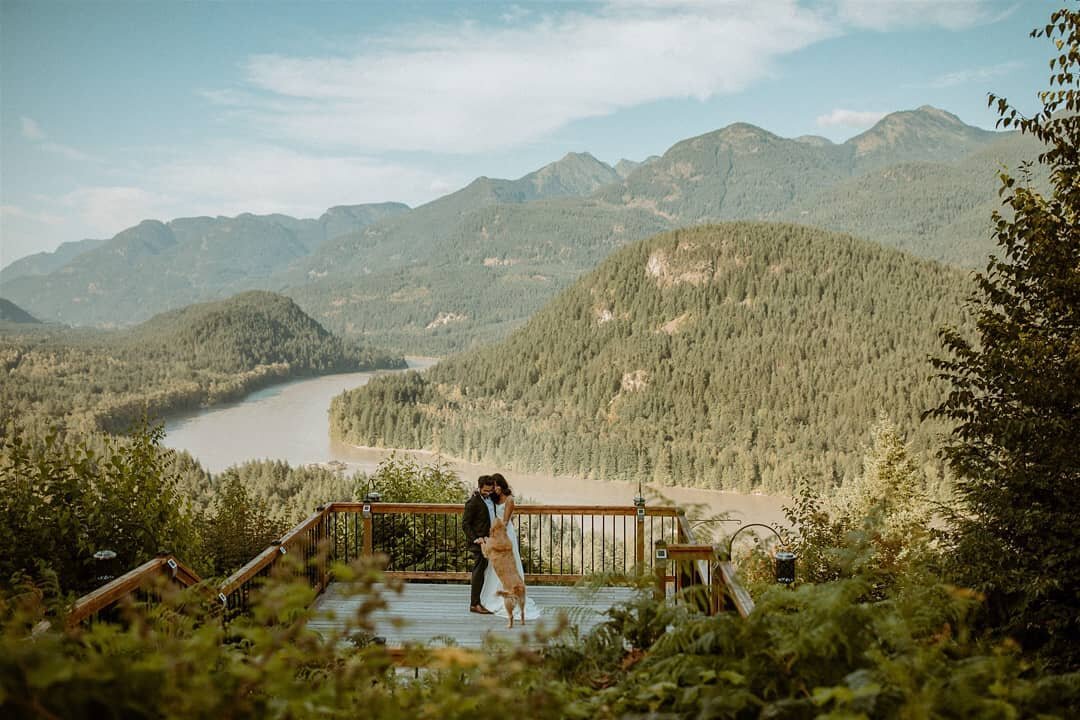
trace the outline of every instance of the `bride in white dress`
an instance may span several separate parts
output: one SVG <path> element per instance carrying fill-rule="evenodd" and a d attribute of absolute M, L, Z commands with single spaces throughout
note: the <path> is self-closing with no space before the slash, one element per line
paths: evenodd
<path fill-rule="evenodd" d="M 492 476 L 495 481 L 495 490 L 493 494 L 496 517 L 503 520 L 513 547 L 513 551 L 518 571 L 524 579 L 524 573 L 516 529 L 513 521 L 514 501 L 508 483 L 501 474 L 496 473 Z M 491 612 L 502 617 L 508 617 L 503 598 L 497 594 L 502 588 L 502 584 L 490 563 L 485 572 L 483 589 L 481 595 L 481 604 Z M 530 595 L 526 594 L 525 619 L 532 620 L 541 618 L 542 612 Z"/>

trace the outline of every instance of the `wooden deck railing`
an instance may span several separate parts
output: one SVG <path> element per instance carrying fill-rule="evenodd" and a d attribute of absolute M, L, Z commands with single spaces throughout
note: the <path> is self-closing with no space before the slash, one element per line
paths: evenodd
<path fill-rule="evenodd" d="M 386 574 L 406 580 L 461 581 L 470 578 L 472 558 L 461 524 L 462 506 L 458 504 L 382 503 L 340 502 L 321 507 L 282 539 L 279 546 L 268 548 L 223 582 L 219 597 L 229 615 L 247 610 L 251 590 L 269 574 L 283 556 L 300 554 L 315 561 L 302 566 L 310 586 L 320 592 L 329 581 L 329 565 L 336 560 L 348 562 L 358 557 L 379 554 L 386 558 Z M 642 507 L 629 506 L 521 505 L 515 511 L 515 520 L 527 583 L 571 583 L 593 573 L 615 574 L 648 573 L 654 559 L 644 551 L 658 539 L 679 541 L 678 511 L 671 507 Z"/>
<path fill-rule="evenodd" d="M 714 546 L 697 542 L 693 529 L 684 514 L 679 514 L 680 536 L 686 542 L 671 544 L 660 541 L 655 545 L 656 555 L 660 557 L 654 567 L 657 597 L 667 597 L 668 585 L 672 586 L 674 597 L 679 601 L 689 602 L 708 614 L 714 614 L 727 609 L 734 609 L 743 617 L 747 617 L 754 609 L 753 599 L 737 579 L 734 567 L 730 561 L 722 561 Z"/>
<path fill-rule="evenodd" d="M 407 580 L 462 581 L 470 577 L 472 557 L 461 526 L 462 505 L 447 504 L 337 502 L 320 507 L 281 538 L 227 578 L 214 593 L 229 618 L 249 610 L 252 593 L 272 572 L 303 580 L 318 593 L 330 583 L 332 563 L 380 554 L 386 558 L 386 574 Z M 684 515 L 674 507 L 561 505 L 520 505 L 514 516 L 527 583 L 571 583 L 593 574 L 619 575 L 642 574 L 661 568 L 666 582 L 675 577 L 678 590 L 695 584 L 709 586 L 718 608 L 732 604 L 719 598 L 738 598 L 734 605 L 744 616 L 753 603 L 736 584 L 733 571 L 717 565 L 711 547 L 695 544 L 692 530 Z M 156 559 L 78 601 L 68 621 L 77 623 L 139 587 L 167 561 Z M 655 554 L 644 552 L 659 542 L 668 547 L 670 560 L 657 566 Z M 199 582 L 198 576 L 184 567 L 180 573 L 189 585 Z M 670 577 L 666 569 L 677 565 L 686 568 Z"/>
<path fill-rule="evenodd" d="M 66 623 L 70 628 L 95 617 L 112 606 L 119 600 L 133 593 L 141 591 L 153 591 L 156 585 L 164 577 L 182 587 L 190 587 L 202 582 L 201 578 L 192 570 L 179 560 L 171 555 L 162 555 L 148 561 L 77 600 L 66 617 Z"/>

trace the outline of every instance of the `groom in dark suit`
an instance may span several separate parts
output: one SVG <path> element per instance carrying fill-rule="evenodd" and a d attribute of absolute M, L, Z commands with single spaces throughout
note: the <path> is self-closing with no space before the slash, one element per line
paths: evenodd
<path fill-rule="evenodd" d="M 463 513 L 462 526 L 474 558 L 474 567 L 472 572 L 471 589 L 470 612 L 481 614 L 493 614 L 483 606 L 480 601 L 484 578 L 488 563 L 482 552 L 477 540 L 488 536 L 495 516 L 493 501 L 489 497 L 494 489 L 494 482 L 490 475 L 483 475 L 478 478 L 478 488 L 465 504 Z"/>

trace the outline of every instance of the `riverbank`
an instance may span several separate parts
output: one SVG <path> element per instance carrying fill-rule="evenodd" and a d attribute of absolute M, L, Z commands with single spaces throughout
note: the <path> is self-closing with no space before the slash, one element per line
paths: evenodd
<path fill-rule="evenodd" d="M 221 407 L 203 410 L 166 422 L 166 446 L 189 452 L 210 472 L 218 473 L 230 466 L 254 459 L 282 460 L 293 466 L 344 462 L 347 472 L 371 473 L 393 452 L 426 465 L 440 458 L 469 485 L 479 476 L 497 471 L 504 473 L 520 497 L 547 504 L 631 505 L 639 490 L 635 484 L 616 481 L 599 481 L 577 477 L 515 472 L 491 465 L 473 463 L 420 450 L 396 450 L 355 446 L 329 439 L 327 409 L 333 396 L 364 384 L 379 373 L 354 373 L 302 379 L 274 385 L 245 397 L 242 401 Z M 728 513 L 733 522 L 714 524 L 730 530 L 745 522 L 786 523 L 781 506 L 790 502 L 790 498 L 680 487 L 645 487 L 645 496 L 651 504 L 675 503 L 691 509 L 695 519 Z M 424 370 L 439 359 L 408 357 L 410 369 Z"/>

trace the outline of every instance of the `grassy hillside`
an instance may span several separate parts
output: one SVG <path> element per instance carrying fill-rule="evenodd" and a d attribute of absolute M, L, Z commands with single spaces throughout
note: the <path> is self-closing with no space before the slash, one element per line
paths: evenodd
<path fill-rule="evenodd" d="M 943 389 L 931 380 L 926 355 L 937 348 L 936 329 L 961 322 L 959 307 L 968 287 L 963 273 L 853 238 L 801 226 L 755 223 L 734 223 L 668 232 L 620 250 L 546 306 L 502 343 L 447 359 L 426 373 L 382 378 L 336 399 L 331 412 L 333 431 L 346 440 L 362 444 L 427 448 L 510 467 L 738 490 L 790 491 L 800 476 L 828 485 L 857 473 L 868 431 L 883 411 L 911 436 L 915 453 L 924 454 L 936 428 L 919 422 L 920 413 L 937 402 Z"/>
<path fill-rule="evenodd" d="M 227 300 L 194 306 L 165 314 L 127 331 L 102 331 L 51 326 L 8 326 L 0 336 L 0 430 L 15 416 L 23 425 L 63 423 L 80 430 L 121 431 L 145 412 L 152 417 L 235 399 L 260 386 L 294 376 L 404 366 L 403 359 L 361 349 L 331 334 L 300 310 L 290 299 L 267 292 L 248 292 Z"/>

